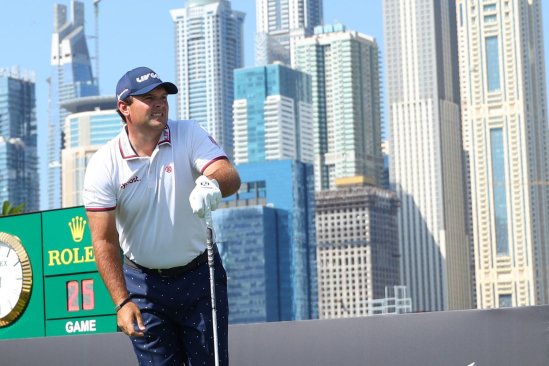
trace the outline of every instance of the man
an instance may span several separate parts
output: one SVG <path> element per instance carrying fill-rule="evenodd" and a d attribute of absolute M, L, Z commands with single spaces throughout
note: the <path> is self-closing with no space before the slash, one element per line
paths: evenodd
<path fill-rule="evenodd" d="M 89 222 L 98 270 L 116 306 L 118 327 L 131 337 L 140 365 L 214 365 L 213 333 L 209 273 L 206 251 L 206 226 L 203 218 L 206 211 L 216 209 L 221 197 L 232 195 L 240 186 L 240 177 L 213 138 L 195 121 L 168 121 L 168 95 L 179 91 L 174 84 L 162 81 L 150 68 L 140 67 L 127 72 L 119 81 L 116 89 L 118 111 L 125 123 L 121 133 L 92 157 L 86 171 L 83 196 Z M 220 365 L 228 365 L 228 308 L 226 275 L 218 253 L 215 254 L 215 287 L 217 298 L 217 309 Z M 124 255 L 124 265 L 120 259 L 120 248 Z"/>

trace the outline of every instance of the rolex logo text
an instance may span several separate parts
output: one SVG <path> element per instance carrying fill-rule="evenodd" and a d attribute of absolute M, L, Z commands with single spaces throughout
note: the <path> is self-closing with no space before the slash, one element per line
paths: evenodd
<path fill-rule="evenodd" d="M 75 264 L 93 262 L 95 261 L 93 246 L 87 246 L 89 247 L 79 248 L 65 249 L 61 251 L 57 250 L 48 251 L 49 261 L 47 266 L 55 266 Z M 80 251 L 82 248 L 82 252 Z"/>

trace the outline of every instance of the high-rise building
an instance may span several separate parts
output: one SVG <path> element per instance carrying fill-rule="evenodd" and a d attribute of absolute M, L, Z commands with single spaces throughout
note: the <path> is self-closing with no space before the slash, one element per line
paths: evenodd
<path fill-rule="evenodd" d="M 0 69 L 0 204 L 7 200 L 13 205 L 19 205 L 25 203 L 24 212 L 36 211 L 40 210 L 39 193 L 39 182 L 37 144 L 37 128 L 35 90 L 35 75 L 26 71 L 20 71 L 18 67 L 12 67 L 12 70 Z"/>
<path fill-rule="evenodd" d="M 463 134 L 463 144 L 467 159 L 470 211 L 474 253 L 477 308 L 490 308 L 547 304 L 549 300 L 549 170 L 546 81 L 543 40 L 541 0 L 493 0 L 481 2 L 466 0 L 457 0 L 457 15 L 459 40 Z"/>
<path fill-rule="evenodd" d="M 281 321 L 281 314 L 280 299 L 286 297 L 280 290 L 278 239 L 279 222 L 278 215 L 283 213 L 269 207 L 258 205 L 254 206 L 222 209 L 213 212 L 213 219 L 217 236 L 217 244 L 228 276 L 229 318 L 229 324 L 239 324 Z"/>
<path fill-rule="evenodd" d="M 71 19 L 67 20 L 67 7 L 59 4 L 54 4 L 54 31 L 52 40 L 49 115 L 48 128 L 48 190 L 48 209 L 60 208 L 62 203 L 61 162 L 61 155 L 65 118 L 70 113 L 58 104 L 70 99 L 88 96 L 94 96 L 99 94 L 98 86 L 94 82 L 89 54 L 84 29 L 84 2 L 71 1 Z"/>
<path fill-rule="evenodd" d="M 348 177 L 365 176 L 370 184 L 381 186 L 383 179 L 383 160 L 381 149 L 380 62 L 380 54 L 375 38 L 353 31 L 347 31 L 342 24 L 335 25 L 315 28 L 316 35 L 297 41 L 296 52 L 296 63 L 299 70 L 311 75 L 312 83 L 312 96 L 314 120 L 315 180 L 315 190 L 335 189 L 335 179 Z"/>
<path fill-rule="evenodd" d="M 262 66 L 270 64 L 275 61 L 279 61 L 288 65 L 295 66 L 295 42 L 299 39 L 313 35 L 314 27 L 323 24 L 323 0 L 256 0 L 256 15 L 257 31 L 255 37 L 255 52 L 256 66 Z"/>
<path fill-rule="evenodd" d="M 464 187 L 461 135 L 457 40 L 455 0 L 383 0 L 386 62 L 386 84 L 390 149 L 390 171 L 391 189 L 396 191 L 401 201 L 401 209 L 399 213 L 399 234 L 401 261 L 401 276 L 404 284 L 409 289 L 415 311 L 434 311 L 472 308 L 469 244 L 466 222 L 466 203 Z"/>
<path fill-rule="evenodd" d="M 315 209 L 313 174 L 313 166 L 294 160 L 281 160 L 258 163 L 241 164 L 236 167 L 243 183 L 239 191 L 233 196 L 223 199 L 219 209 L 212 213 L 221 255 L 227 267 L 229 303 L 231 307 L 230 322 L 247 323 L 259 321 L 284 321 L 314 319 L 318 319 L 318 297 L 314 217 Z"/>
<path fill-rule="evenodd" d="M 233 156 L 233 137 L 232 108 L 234 96 L 233 70 L 243 67 L 243 25 L 245 14 L 231 9 L 231 3 L 226 0 L 188 0 L 184 9 L 170 10 L 175 28 L 176 83 L 180 92 L 176 95 L 177 107 L 177 115 L 179 119 L 192 119 L 198 121 L 224 149 L 231 160 Z"/>
<path fill-rule="evenodd" d="M 235 100 L 233 106 L 235 164 L 253 163 L 274 160 L 280 160 L 293 159 L 312 164 L 314 159 L 313 136 L 311 132 L 313 128 L 313 115 L 310 76 L 306 74 L 288 67 L 279 65 L 269 65 L 235 70 Z"/>
<path fill-rule="evenodd" d="M 400 285 L 399 251 L 397 219 L 399 200 L 396 194 L 381 188 L 364 185 L 364 177 L 340 178 L 337 190 L 327 190 L 316 192 L 316 227 L 318 282 L 319 286 L 319 310 L 320 318 L 331 318 L 361 316 L 369 315 L 367 304 L 373 300 L 385 297 L 385 288 Z"/>
<path fill-rule="evenodd" d="M 117 112 L 116 96 L 97 96 L 72 99 L 61 103 L 61 107 L 71 113 L 67 116 L 64 126 L 64 147 L 62 151 L 62 207 L 71 207 L 83 205 L 82 195 L 85 170 L 92 155 L 101 147 L 120 133 L 123 122 Z"/>

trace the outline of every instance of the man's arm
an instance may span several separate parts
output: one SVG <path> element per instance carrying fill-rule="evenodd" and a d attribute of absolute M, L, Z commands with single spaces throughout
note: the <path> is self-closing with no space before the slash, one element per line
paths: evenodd
<path fill-rule="evenodd" d="M 95 212 L 87 211 L 87 215 L 95 254 L 95 259 L 98 270 L 108 290 L 115 305 L 122 303 L 129 295 L 126 288 L 120 256 L 120 251 L 118 235 L 116 228 L 114 211 L 109 211 Z M 130 301 L 123 306 L 117 313 L 117 324 L 128 336 L 135 337 L 143 336 L 145 328 L 143 324 L 140 311 L 135 303 Z M 138 324 L 140 331 L 134 330 L 134 320 Z"/>
<path fill-rule="evenodd" d="M 216 161 L 210 165 L 204 170 L 203 174 L 210 180 L 214 179 L 218 182 L 222 197 L 227 197 L 233 194 L 239 189 L 241 185 L 241 181 L 238 173 L 236 169 L 232 166 L 228 160 L 224 159 L 221 159 Z"/>

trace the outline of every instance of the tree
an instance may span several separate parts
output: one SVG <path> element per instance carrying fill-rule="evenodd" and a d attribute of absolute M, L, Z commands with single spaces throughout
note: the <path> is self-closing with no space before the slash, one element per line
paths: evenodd
<path fill-rule="evenodd" d="M 18 214 L 22 213 L 25 205 L 25 203 L 20 204 L 22 205 L 16 206 L 12 206 L 7 200 L 3 202 L 2 209 L 0 216 L 4 216 Z"/>

